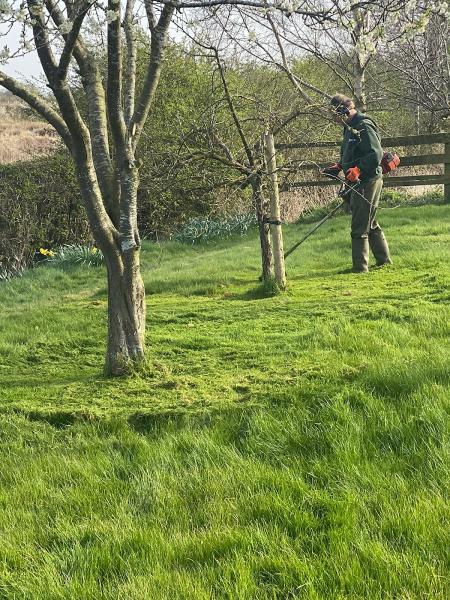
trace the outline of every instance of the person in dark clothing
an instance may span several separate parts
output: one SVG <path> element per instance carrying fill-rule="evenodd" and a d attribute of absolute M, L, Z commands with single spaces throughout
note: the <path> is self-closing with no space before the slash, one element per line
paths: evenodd
<path fill-rule="evenodd" d="M 382 171 L 380 164 L 383 154 L 380 138 L 376 124 L 371 118 L 357 111 L 352 100 L 344 95 L 337 94 L 330 100 L 330 106 L 335 122 L 341 123 L 344 127 L 340 158 L 340 162 L 330 166 L 325 173 L 337 176 L 342 170 L 348 183 L 353 189 L 350 196 L 352 252 L 353 272 L 367 272 L 369 268 L 369 246 L 374 255 L 377 265 L 380 266 L 391 263 L 389 248 L 384 234 L 376 219 L 376 214 L 383 184 Z"/>

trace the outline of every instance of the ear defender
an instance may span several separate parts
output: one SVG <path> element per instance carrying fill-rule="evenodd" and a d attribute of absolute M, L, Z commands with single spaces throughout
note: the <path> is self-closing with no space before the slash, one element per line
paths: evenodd
<path fill-rule="evenodd" d="M 341 104 L 335 108 L 335 112 L 341 116 L 348 116 L 350 113 L 350 111 L 348 107 L 344 105 Z"/>
<path fill-rule="evenodd" d="M 350 110 L 348 106 L 342 102 L 332 99 L 330 108 L 333 113 L 341 117 L 346 117 L 350 114 Z"/>

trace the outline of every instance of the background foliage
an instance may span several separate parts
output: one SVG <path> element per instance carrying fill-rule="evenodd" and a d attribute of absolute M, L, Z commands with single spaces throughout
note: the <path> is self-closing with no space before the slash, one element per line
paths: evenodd
<path fill-rule="evenodd" d="M 240 162 L 244 159 L 243 147 L 225 99 L 216 64 L 210 58 L 201 57 L 181 46 L 172 45 L 168 49 L 153 110 L 145 128 L 139 155 L 141 184 L 139 191 L 139 219 L 142 236 L 152 239 L 163 239 L 188 228 L 190 223 L 222 222 L 252 212 L 250 190 L 228 185 L 218 185 L 236 180 L 241 175 L 235 168 L 207 157 L 192 156 L 197 152 L 218 151 L 213 141 L 216 134 Z M 56 145 L 54 154 L 24 162 L 0 166 L 0 264 L 12 267 L 28 263 L 38 248 L 89 242 L 89 234 L 71 162 L 68 156 Z M 258 140 L 266 124 L 279 122 L 297 106 L 301 106 L 286 77 L 272 68 L 229 59 L 224 64 L 227 82 L 247 139 L 253 144 Z M 417 115 L 412 107 L 400 102 L 403 83 L 391 75 L 390 86 L 397 94 L 377 102 L 377 83 L 383 63 L 370 64 L 368 83 L 369 113 L 378 121 L 382 136 L 417 133 Z M 340 128 L 321 119 L 314 110 L 307 110 L 278 137 L 284 141 L 301 140 L 337 139 L 340 135 Z M 328 66 L 313 57 L 298 59 L 292 67 L 297 76 L 331 93 L 342 89 L 342 84 Z M 334 190 L 304 189 L 284 197 L 283 218 L 293 220 L 305 210 L 332 199 Z M 304 153 L 293 156 L 298 160 L 324 160 L 330 158 L 330 151 L 319 150 L 313 155 Z M 144 39 L 140 45 L 139 78 L 143 78 L 143 68 L 148 50 Z M 298 174 L 297 179 L 308 178 L 312 173 L 304 171 Z M 16 117 L 23 120 L 23 111 Z"/>
<path fill-rule="evenodd" d="M 67 154 L 60 151 L 50 156 L 29 161 L 0 166 L 0 263 L 12 266 L 22 265 L 30 261 L 40 246 L 48 248 L 73 242 L 89 240 L 89 235 L 84 210 L 80 203 L 80 197 L 71 162 Z"/>

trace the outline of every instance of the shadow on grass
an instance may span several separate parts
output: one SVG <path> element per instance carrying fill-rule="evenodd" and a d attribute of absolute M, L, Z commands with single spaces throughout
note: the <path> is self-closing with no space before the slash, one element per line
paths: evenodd
<path fill-rule="evenodd" d="M 185 425 L 187 417 L 187 410 L 174 410 L 156 413 L 135 412 L 128 417 L 127 421 L 130 427 L 138 433 L 144 435 L 157 434 L 167 430 L 180 429 Z"/>
<path fill-rule="evenodd" d="M 250 288 L 244 292 L 240 293 L 225 295 L 223 299 L 230 300 L 235 300 L 248 301 L 269 299 L 279 295 L 281 291 L 273 277 L 267 280 L 259 283 L 259 285 Z M 251 282 L 245 281 L 248 285 Z"/>
<path fill-rule="evenodd" d="M 240 286 L 249 284 L 249 279 L 242 277 L 231 277 L 223 278 L 217 277 L 190 279 L 183 276 L 179 279 L 170 280 L 156 279 L 151 282 L 145 281 L 145 288 L 146 296 L 151 296 L 175 294 L 185 297 L 194 296 L 221 296 L 230 286 Z M 107 300 L 107 288 L 101 288 L 89 297 L 93 300 Z"/>
<path fill-rule="evenodd" d="M 30 421 L 47 423 L 57 429 L 64 429 L 79 422 L 88 423 L 92 423 L 100 418 L 95 414 L 84 411 L 40 411 L 34 410 L 30 411 L 25 409 L 13 408 L 12 412 L 24 417 Z"/>
<path fill-rule="evenodd" d="M 93 374 L 82 376 L 71 376 L 60 378 L 41 378 L 25 376 L 8 382 L 2 382 L 2 389 L 5 390 L 24 387 L 34 387 L 32 388 L 44 387 L 49 388 L 80 383 L 94 383 L 101 384 L 109 381 L 111 379 L 101 373 L 103 372 L 99 371 Z"/>
<path fill-rule="evenodd" d="M 188 408 L 178 408 L 157 412 L 149 412 L 137 411 L 127 417 L 128 424 L 133 430 L 142 435 L 147 435 L 156 436 L 168 432 L 179 430 L 186 427 L 202 429 L 207 429 L 219 425 L 234 423 L 240 423 L 247 413 L 252 415 L 255 410 L 261 408 L 260 404 L 253 402 L 243 403 L 232 403 L 221 406 L 211 406 L 192 409 Z"/>

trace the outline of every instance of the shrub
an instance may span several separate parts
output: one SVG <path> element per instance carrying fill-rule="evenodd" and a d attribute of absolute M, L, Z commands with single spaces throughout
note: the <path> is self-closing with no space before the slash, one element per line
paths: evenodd
<path fill-rule="evenodd" d="M 386 188 L 388 189 L 383 189 L 381 201 L 384 204 L 399 206 L 404 205 L 413 206 L 417 206 L 429 204 L 438 204 L 443 202 L 443 193 L 438 189 L 432 189 L 418 195 L 399 189 Z"/>
<path fill-rule="evenodd" d="M 81 243 L 89 240 L 89 231 L 71 161 L 67 153 L 61 152 L 47 157 L 8 165 L 0 165 L 0 176 L 2 183 L 0 190 L 0 265 L 4 268 L 21 267 L 31 262 L 36 251 L 41 247 L 47 248 L 72 243 Z"/>

